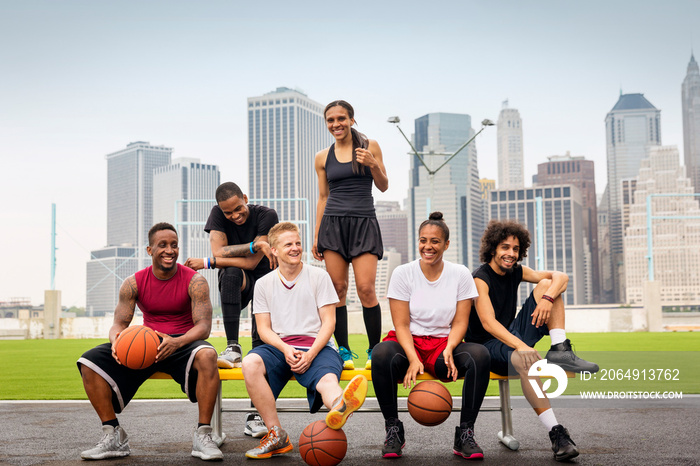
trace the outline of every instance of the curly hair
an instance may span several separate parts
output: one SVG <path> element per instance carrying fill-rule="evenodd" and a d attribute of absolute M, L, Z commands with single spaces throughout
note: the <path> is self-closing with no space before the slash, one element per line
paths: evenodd
<path fill-rule="evenodd" d="M 488 263 L 495 254 L 498 245 L 510 236 L 516 237 L 519 241 L 520 248 L 519 251 L 518 262 L 522 261 L 527 255 L 527 251 L 531 243 L 529 231 L 521 224 L 513 220 L 491 220 L 488 225 L 481 239 L 480 260 L 484 263 Z"/>

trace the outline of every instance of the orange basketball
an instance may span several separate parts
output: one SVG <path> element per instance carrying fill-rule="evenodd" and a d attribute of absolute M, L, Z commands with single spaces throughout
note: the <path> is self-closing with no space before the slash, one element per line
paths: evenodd
<path fill-rule="evenodd" d="M 139 325 L 133 325 L 122 331 L 119 335 L 115 343 L 115 351 L 120 362 L 124 365 L 132 369 L 143 369 L 152 365 L 155 361 L 160 340 L 155 331 L 147 327 Z"/>
<path fill-rule="evenodd" d="M 302 458 L 309 466 L 334 466 L 341 462 L 345 456 L 347 451 L 347 439 L 345 434 L 342 429 L 336 430 L 329 428 L 324 421 L 320 420 L 312 423 L 307 426 L 302 433 L 299 440 L 299 450 Z"/>
<path fill-rule="evenodd" d="M 425 426 L 435 426 L 440 424 L 446 420 L 451 414 L 453 405 L 451 394 L 443 384 L 436 381 L 425 381 L 416 384 L 409 394 L 407 402 L 409 412 L 415 421 Z"/>

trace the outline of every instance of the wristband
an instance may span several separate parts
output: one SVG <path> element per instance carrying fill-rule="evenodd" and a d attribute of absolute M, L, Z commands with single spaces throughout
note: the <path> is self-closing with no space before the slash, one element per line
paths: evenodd
<path fill-rule="evenodd" d="M 209 259 L 210 258 L 206 257 L 202 260 L 204 260 L 204 267 L 205 269 L 209 269 L 210 268 L 209 263 Z"/>
<path fill-rule="evenodd" d="M 210 267 L 211 269 L 215 269 L 216 267 L 216 257 L 212 257 L 210 261 Z"/>
<path fill-rule="evenodd" d="M 250 245 L 249 246 L 249 247 L 251 254 L 255 254 L 254 247 L 254 241 L 251 241 Z"/>
<path fill-rule="evenodd" d="M 550 303 L 554 303 L 554 299 L 550 296 L 546 295 L 542 295 L 542 299 L 543 299 L 550 302 Z"/>

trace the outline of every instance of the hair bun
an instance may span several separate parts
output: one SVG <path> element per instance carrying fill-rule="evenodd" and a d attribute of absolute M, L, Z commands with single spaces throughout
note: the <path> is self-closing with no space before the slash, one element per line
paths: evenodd
<path fill-rule="evenodd" d="M 429 216 L 430 221 L 431 220 L 435 220 L 439 221 L 443 220 L 443 215 L 441 212 L 437 211 L 436 212 L 432 212 Z"/>

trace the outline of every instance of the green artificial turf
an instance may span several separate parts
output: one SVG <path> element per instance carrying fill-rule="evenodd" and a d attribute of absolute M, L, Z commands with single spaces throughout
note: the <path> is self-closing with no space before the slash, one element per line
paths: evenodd
<path fill-rule="evenodd" d="M 569 335 L 578 354 L 599 363 L 604 368 L 623 369 L 615 372 L 615 377 L 621 374 L 622 380 L 611 381 L 570 379 L 566 394 L 578 393 L 578 389 L 589 390 L 679 390 L 685 393 L 700 393 L 700 372 L 694 352 L 700 351 L 700 334 L 696 333 L 582 333 Z M 86 399 L 76 362 L 83 352 L 107 340 L 93 339 L 67 340 L 0 340 L 0 400 L 31 400 Z M 171 380 L 151 380 L 144 384 L 135 398 L 184 398 L 179 386 Z M 678 381 L 648 381 L 632 380 L 635 367 L 638 371 L 654 369 L 679 369 Z M 363 368 L 366 358 L 367 339 L 362 335 L 350 335 L 351 348 L 360 356 L 355 362 L 356 368 Z M 223 384 L 223 397 L 228 398 L 248 398 L 243 382 L 230 381 Z M 305 390 L 295 382 L 290 382 L 280 397 L 305 397 Z M 220 351 L 225 347 L 225 338 L 211 338 L 210 342 Z M 452 394 L 458 396 L 461 392 L 461 382 L 447 384 Z M 549 338 L 544 338 L 536 348 L 544 355 L 549 345 Z M 491 381 L 487 395 L 498 395 L 497 382 Z M 250 349 L 250 338 L 244 338 L 241 342 L 245 353 Z M 510 382 L 514 394 L 519 394 L 519 382 Z M 407 391 L 400 387 L 399 396 L 407 396 Z M 625 380 L 626 369 L 630 369 L 630 376 Z M 371 383 L 369 396 L 375 396 Z"/>

